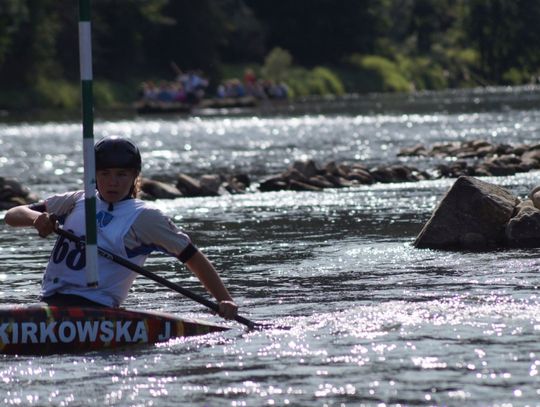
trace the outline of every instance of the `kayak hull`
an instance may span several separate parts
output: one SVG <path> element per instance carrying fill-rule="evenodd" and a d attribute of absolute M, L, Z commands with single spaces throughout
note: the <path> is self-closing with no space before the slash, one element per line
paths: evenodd
<path fill-rule="evenodd" d="M 175 338 L 200 335 L 227 330 L 227 327 L 202 321 L 179 318 L 166 313 L 147 311 L 136 311 L 116 308 L 94 307 L 71 307 L 49 306 L 45 304 L 25 305 L 0 306 L 0 354 L 37 355 L 68 353 L 78 353 L 153 344 Z"/>

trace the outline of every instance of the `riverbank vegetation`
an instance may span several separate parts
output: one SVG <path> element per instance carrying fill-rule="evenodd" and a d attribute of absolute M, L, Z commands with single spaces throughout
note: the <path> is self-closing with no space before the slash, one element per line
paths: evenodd
<path fill-rule="evenodd" d="M 534 0 L 296 0 L 292 2 L 278 2 L 270 0 L 126 0 L 122 1 L 96 0 L 92 2 L 94 92 L 96 107 L 113 107 L 129 104 L 136 99 L 140 83 L 144 81 L 174 80 L 177 74 L 171 68 L 172 62 L 184 72 L 196 70 L 204 73 L 209 82 L 207 94 L 213 96 L 221 83 L 234 78 L 241 80 L 248 67 L 259 79 L 286 84 L 289 98 L 313 95 L 337 95 L 345 93 L 384 92 L 403 92 L 492 85 L 519 85 L 538 82 L 540 72 L 540 3 Z M 78 53 L 78 12 L 76 2 L 69 0 L 3 0 L 0 7 L 0 109 L 21 109 L 39 107 L 75 108 L 80 103 Z"/>

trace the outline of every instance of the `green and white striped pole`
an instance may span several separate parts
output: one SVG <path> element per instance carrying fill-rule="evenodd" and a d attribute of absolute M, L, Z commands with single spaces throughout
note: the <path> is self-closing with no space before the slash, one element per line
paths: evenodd
<path fill-rule="evenodd" d="M 79 0 L 79 46 L 82 101 L 83 156 L 84 171 L 85 210 L 86 232 L 86 243 L 85 247 L 86 257 L 86 278 L 88 287 L 98 287 L 98 279 L 97 260 L 98 256 L 97 245 L 96 204 L 95 192 L 96 188 L 93 125 L 93 86 L 91 33 L 90 12 L 90 0 Z"/>

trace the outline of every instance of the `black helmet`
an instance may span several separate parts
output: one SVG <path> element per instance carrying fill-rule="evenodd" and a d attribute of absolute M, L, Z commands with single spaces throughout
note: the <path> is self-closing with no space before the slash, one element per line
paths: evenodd
<path fill-rule="evenodd" d="M 95 158 L 96 170 L 100 170 L 110 168 L 131 168 L 136 169 L 139 173 L 141 170 L 141 156 L 138 148 L 134 143 L 127 139 L 116 137 L 107 137 L 100 140 L 96 143 L 94 148 L 95 152 Z"/>

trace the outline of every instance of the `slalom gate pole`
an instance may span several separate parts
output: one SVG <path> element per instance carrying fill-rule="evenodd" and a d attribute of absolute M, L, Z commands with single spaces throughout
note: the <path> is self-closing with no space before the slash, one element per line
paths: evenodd
<path fill-rule="evenodd" d="M 90 12 L 91 8 L 90 0 L 79 0 L 79 47 L 82 100 L 82 120 L 84 176 L 85 206 L 86 236 L 86 275 L 87 285 L 91 287 L 98 287 L 98 278 L 97 261 L 98 257 L 97 246 L 96 203 L 95 157 L 94 152 L 93 117 L 93 80 Z"/>

